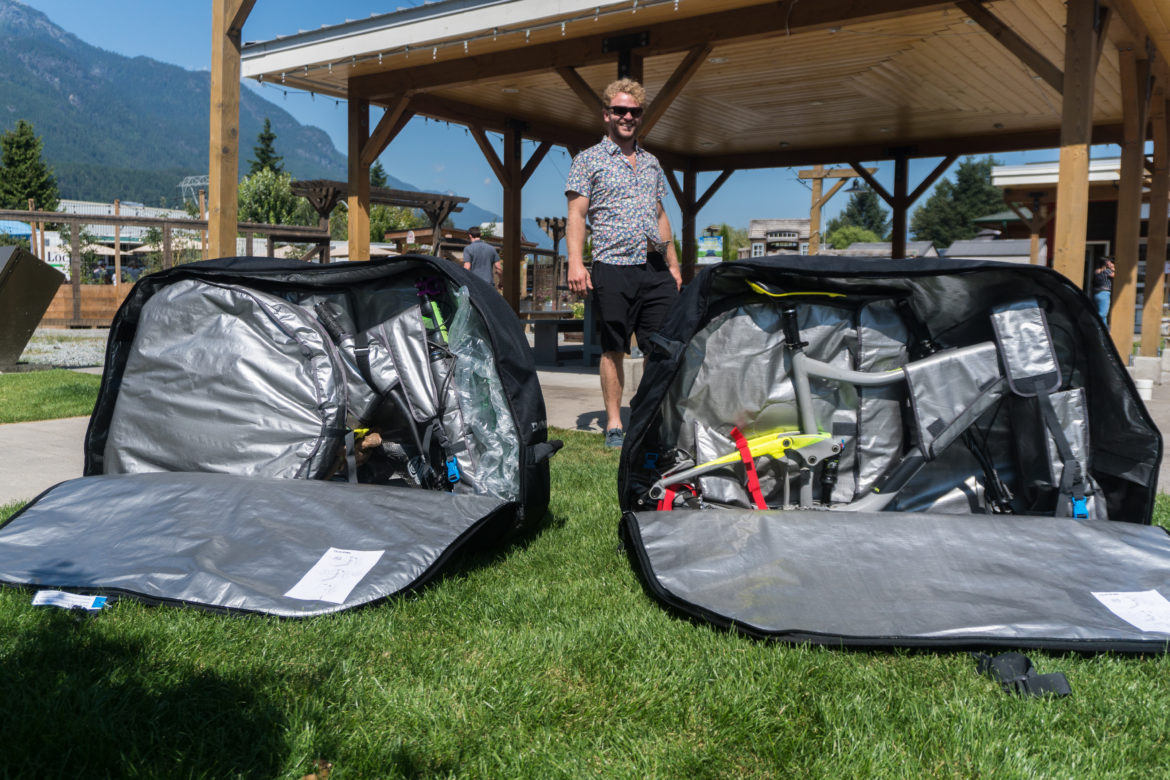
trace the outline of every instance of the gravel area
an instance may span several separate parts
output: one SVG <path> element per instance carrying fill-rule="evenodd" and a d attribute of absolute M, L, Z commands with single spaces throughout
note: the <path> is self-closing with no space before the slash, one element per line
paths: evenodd
<path fill-rule="evenodd" d="M 73 368 L 102 366 L 108 337 L 108 328 L 80 329 L 75 330 L 38 328 L 23 351 L 19 362 L 31 364 Z"/>

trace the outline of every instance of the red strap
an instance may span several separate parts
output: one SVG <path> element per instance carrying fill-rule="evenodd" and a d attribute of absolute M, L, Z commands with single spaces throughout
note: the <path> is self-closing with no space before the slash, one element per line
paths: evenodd
<path fill-rule="evenodd" d="M 692 496 L 697 496 L 698 494 L 695 488 L 691 485 L 682 483 L 664 487 L 664 493 L 657 506 L 659 511 L 670 511 L 673 507 L 674 500 L 680 491 L 685 491 Z"/>
<path fill-rule="evenodd" d="M 748 490 L 757 509 L 768 509 L 767 505 L 762 492 L 751 452 L 746 439 L 736 426 L 729 432 L 738 450 L 746 472 Z"/>

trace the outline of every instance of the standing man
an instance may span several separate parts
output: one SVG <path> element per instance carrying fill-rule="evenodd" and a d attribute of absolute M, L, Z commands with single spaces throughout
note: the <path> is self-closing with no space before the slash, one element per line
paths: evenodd
<path fill-rule="evenodd" d="M 1108 321 L 1112 286 L 1115 268 L 1112 258 L 1107 256 L 1101 256 L 1095 262 L 1095 267 L 1091 283 L 1091 291 L 1099 315 L 1103 321 Z"/>
<path fill-rule="evenodd" d="M 570 290 L 581 295 L 592 290 L 594 317 L 599 321 L 601 345 L 600 378 L 606 417 L 606 447 L 621 447 L 625 438 L 620 413 L 624 381 L 624 356 L 630 352 L 630 335 L 634 333 L 643 352 L 677 297 L 682 282 L 669 222 L 661 202 L 666 193 L 665 177 L 657 159 L 638 144 L 636 138 L 642 119 L 645 91 L 638 82 L 622 78 L 610 84 L 604 92 L 602 117 L 607 137 L 573 159 L 567 182 L 568 216 L 566 235 L 569 266 L 568 283 Z M 583 267 L 586 218 L 592 228 L 592 274 Z"/>
<path fill-rule="evenodd" d="M 502 272 L 502 263 L 495 248 L 481 238 L 482 233 L 480 226 L 473 226 L 468 229 L 469 244 L 463 250 L 463 267 L 495 287 L 493 268 L 496 273 Z"/>

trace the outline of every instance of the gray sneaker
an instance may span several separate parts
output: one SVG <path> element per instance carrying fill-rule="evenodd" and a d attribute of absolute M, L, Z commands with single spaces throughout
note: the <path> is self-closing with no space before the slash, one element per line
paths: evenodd
<path fill-rule="evenodd" d="M 621 448 L 624 443 L 624 430 L 617 428 L 606 430 L 605 437 L 605 446 L 609 448 Z"/>

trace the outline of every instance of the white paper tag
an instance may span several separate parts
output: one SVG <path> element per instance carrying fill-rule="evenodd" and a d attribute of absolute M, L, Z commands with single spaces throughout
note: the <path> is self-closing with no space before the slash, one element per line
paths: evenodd
<path fill-rule="evenodd" d="M 367 551 L 338 549 L 331 547 L 294 587 L 284 594 L 288 598 L 303 600 L 323 601 L 336 604 L 342 604 L 352 590 L 376 564 L 384 554 L 384 550 Z"/>
<path fill-rule="evenodd" d="M 41 590 L 36 593 L 32 600 L 32 605 L 41 605 L 56 606 L 68 609 L 77 607 L 89 610 L 101 610 L 107 602 L 107 597 L 76 594 L 55 590 Z"/>
<path fill-rule="evenodd" d="M 1138 592 L 1092 592 L 1093 596 L 1112 612 L 1122 619 L 1143 631 L 1152 632 L 1170 633 L 1170 602 L 1156 590 L 1149 590 Z"/>

